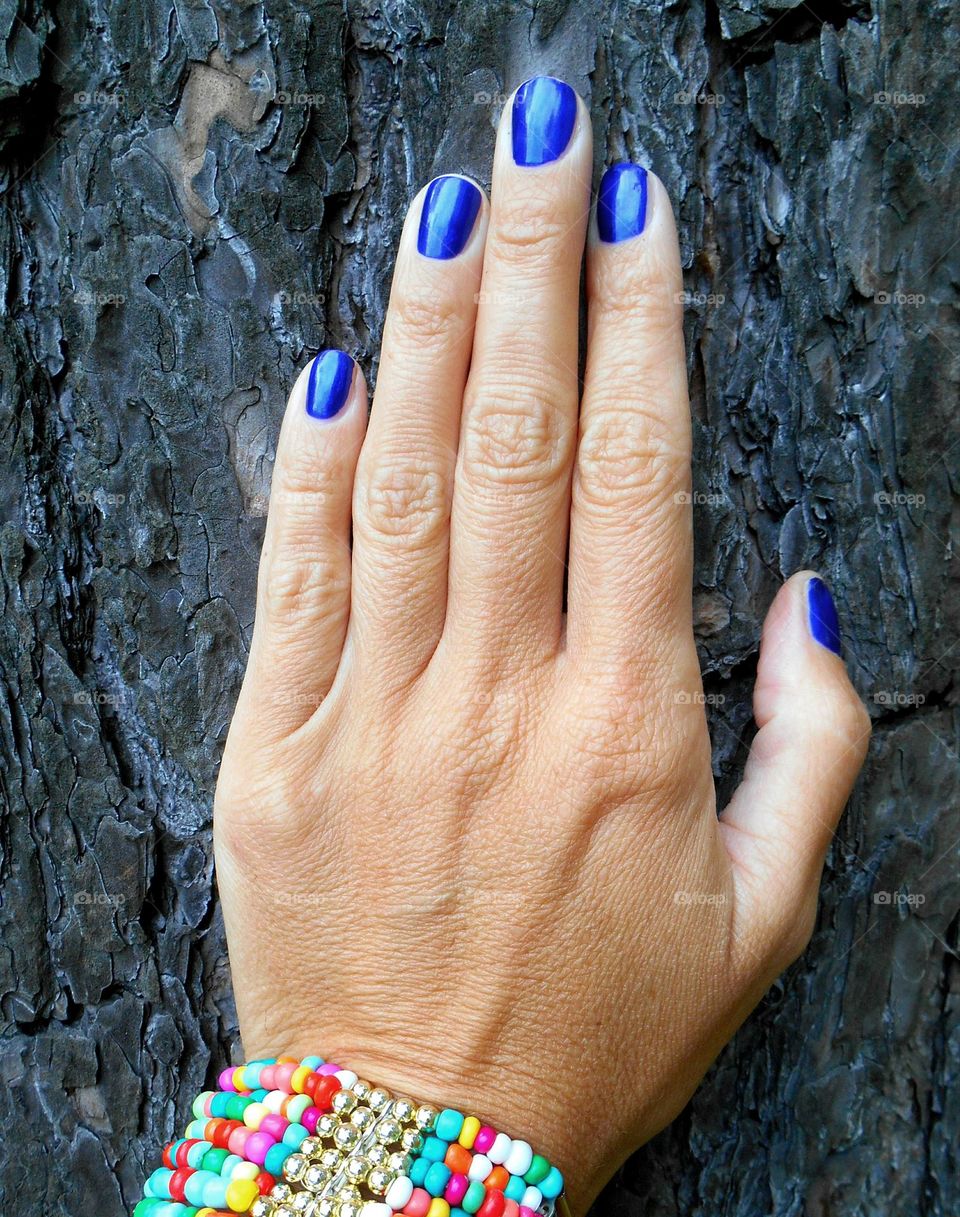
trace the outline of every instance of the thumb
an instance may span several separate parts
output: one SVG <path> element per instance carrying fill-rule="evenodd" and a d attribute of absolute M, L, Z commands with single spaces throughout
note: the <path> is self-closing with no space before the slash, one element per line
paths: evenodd
<path fill-rule="evenodd" d="M 825 853 L 865 757 L 871 731 L 870 718 L 851 683 L 842 658 L 839 626 L 831 592 L 820 578 L 808 571 L 796 574 L 782 587 L 765 619 L 754 696 L 754 717 L 759 729 L 753 741 L 743 781 L 719 821 L 733 867 L 737 899 L 737 938 L 775 961 L 778 971 L 802 952 L 813 929 L 820 873 Z"/>

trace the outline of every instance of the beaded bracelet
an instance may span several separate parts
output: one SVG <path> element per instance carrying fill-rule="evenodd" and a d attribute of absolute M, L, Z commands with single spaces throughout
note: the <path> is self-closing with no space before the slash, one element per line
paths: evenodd
<path fill-rule="evenodd" d="M 228 1217 L 241 1212 L 253 1217 L 520 1217 L 551 1217 L 563 1196 L 562 1173 L 522 1140 L 514 1140 L 473 1116 L 417 1103 L 362 1080 L 354 1073 L 312 1056 L 299 1060 L 289 1057 L 255 1061 L 220 1073 L 217 1091 L 207 1091 L 196 1098 L 186 1136 L 165 1147 L 162 1167 L 152 1173 L 133 1217 Z"/>

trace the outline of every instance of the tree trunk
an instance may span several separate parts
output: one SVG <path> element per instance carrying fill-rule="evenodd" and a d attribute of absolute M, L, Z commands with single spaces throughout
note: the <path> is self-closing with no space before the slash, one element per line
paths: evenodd
<path fill-rule="evenodd" d="M 727 1049 L 683 1116 L 630 1162 L 598 1203 L 598 1212 L 650 1217 L 958 1214 L 960 1185 L 949 1155 L 960 1131 L 957 935 L 958 723 L 953 683 L 960 603 L 949 529 L 956 518 L 959 245 L 947 219 L 956 189 L 958 11 L 945 3 L 791 0 L 394 2 L 155 0 L 9 0 L 0 7 L 0 153 L 3 161 L 2 492 L 2 867 L 0 1208 L 6 1217 L 124 1213 L 212 1070 L 237 1048 L 236 1018 L 211 868 L 211 800 L 218 760 L 245 663 L 277 428 L 294 373 L 323 344 L 350 349 L 373 379 L 394 251 L 408 200 L 437 171 L 465 171 L 488 185 L 495 121 L 505 93 L 536 70 L 565 76 L 592 105 L 598 160 L 643 159 L 661 176 L 676 204 L 686 272 L 688 357 L 696 431 L 696 617 L 721 799 L 738 779 L 751 733 L 750 698 L 761 618 L 784 575 L 817 566 L 836 589 L 850 667 L 877 723 L 869 763 L 829 855 L 816 938 Z"/>

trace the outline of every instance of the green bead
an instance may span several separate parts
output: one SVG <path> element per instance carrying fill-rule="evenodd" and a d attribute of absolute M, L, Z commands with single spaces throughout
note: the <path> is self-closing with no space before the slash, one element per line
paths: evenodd
<path fill-rule="evenodd" d="M 231 1095 L 226 1106 L 226 1118 L 242 1122 L 244 1113 L 250 1101 L 244 1096 L 238 1095 Z"/>
<path fill-rule="evenodd" d="M 453 1109 L 444 1109 L 437 1117 L 434 1131 L 437 1137 L 451 1143 L 459 1137 L 464 1121 L 463 1114 Z"/>
<path fill-rule="evenodd" d="M 219 1175 L 223 1163 L 229 1155 L 229 1150 L 218 1147 L 212 1147 L 203 1158 L 203 1169 Z"/>
<path fill-rule="evenodd" d="M 477 1212 L 485 1199 L 486 1190 L 482 1182 L 473 1179 L 470 1184 L 461 1202 L 461 1207 L 469 1214 L 473 1214 Z"/>
<path fill-rule="evenodd" d="M 447 1142 L 434 1135 L 429 1135 L 425 1139 L 421 1153 L 421 1156 L 431 1162 L 441 1162 L 444 1158 L 449 1147 Z"/>
<path fill-rule="evenodd" d="M 522 1199 L 525 1193 L 527 1185 L 522 1177 L 512 1175 L 504 1190 L 504 1194 L 506 1198 L 511 1199 L 519 1203 Z"/>
<path fill-rule="evenodd" d="M 204 1104 L 207 1098 L 211 1097 L 212 1092 L 206 1091 L 198 1095 L 194 1101 L 192 1107 L 192 1113 L 198 1119 L 206 1119 L 206 1114 L 204 1108 Z"/>
<path fill-rule="evenodd" d="M 524 1180 L 528 1185 L 535 1186 L 539 1184 L 549 1174 L 551 1167 L 550 1163 L 541 1155 L 538 1154 L 533 1157 L 530 1167 L 524 1176 Z"/>
<path fill-rule="evenodd" d="M 133 1211 L 133 1217 L 147 1217 L 157 1206 L 168 1202 L 153 1197 L 145 1197 L 138 1202 Z"/>

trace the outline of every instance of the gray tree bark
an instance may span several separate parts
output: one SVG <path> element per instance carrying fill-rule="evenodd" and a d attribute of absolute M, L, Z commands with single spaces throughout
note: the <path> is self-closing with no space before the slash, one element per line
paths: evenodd
<path fill-rule="evenodd" d="M 625 156 L 650 163 L 675 199 L 686 269 L 688 358 L 696 423 L 696 617 L 722 799 L 738 779 L 751 733 L 750 697 L 761 619 L 782 577 L 805 565 L 824 570 L 837 592 L 851 669 L 877 724 L 868 765 L 830 852 L 815 940 L 726 1050 L 684 1115 L 629 1163 L 598 1203 L 600 1213 L 750 1217 L 842 1214 L 945 1215 L 960 1213 L 960 1184 L 950 1153 L 960 1131 L 957 933 L 957 563 L 950 543 L 957 516 L 958 248 L 947 216 L 956 188 L 958 11 L 946 2 L 754 0 L 408 3 L 176 0 L 5 0 L 0 6 L 2 500 L 2 794 L 0 1208 L 7 1217 L 125 1212 L 197 1090 L 238 1045 L 223 931 L 212 886 L 211 799 L 218 759 L 245 662 L 277 427 L 294 373 L 322 344 L 344 345 L 374 374 L 389 278 L 403 213 L 416 188 L 438 171 L 467 171 L 488 185 L 495 121 L 504 94 L 535 70 L 564 75 L 591 103 L 599 163 Z"/>

